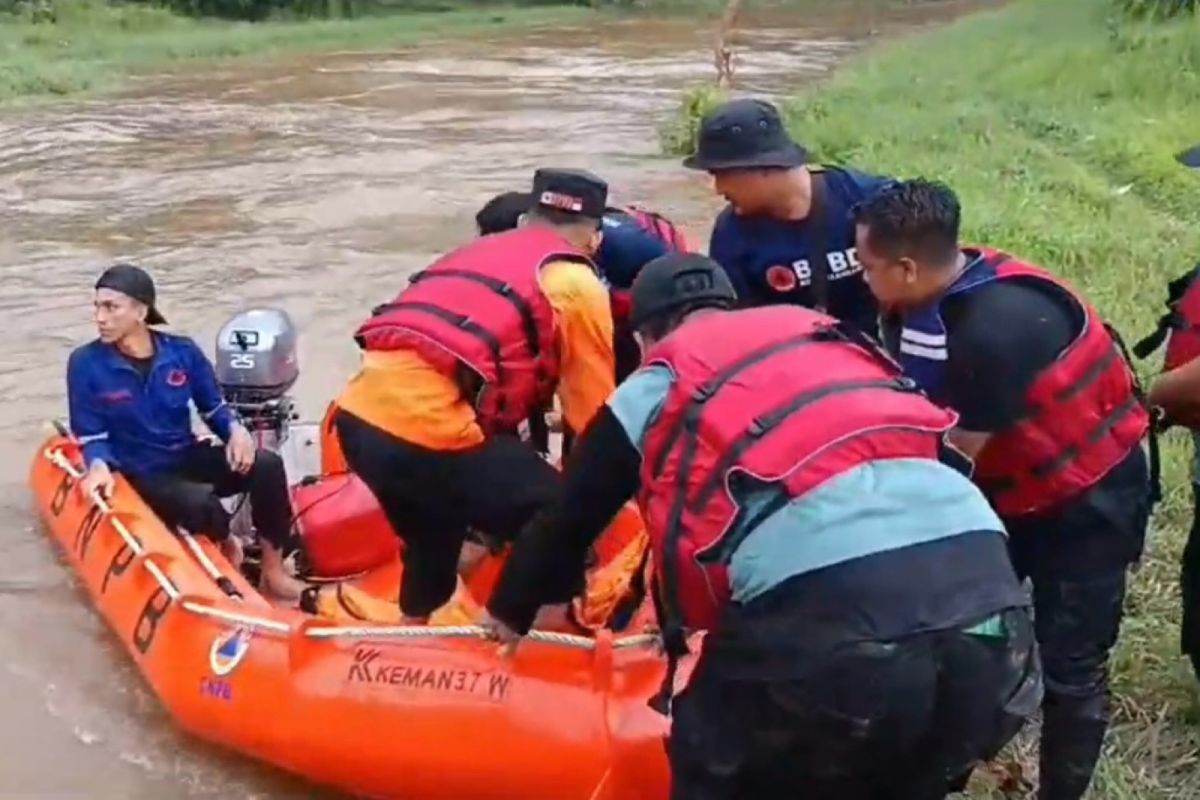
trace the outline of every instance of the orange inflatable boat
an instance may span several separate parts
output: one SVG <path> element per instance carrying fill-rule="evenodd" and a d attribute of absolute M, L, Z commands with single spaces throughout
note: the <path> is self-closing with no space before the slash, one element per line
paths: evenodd
<path fill-rule="evenodd" d="M 357 619 L 352 607 L 342 619 L 272 606 L 208 542 L 171 533 L 121 479 L 111 504 L 96 504 L 78 490 L 79 452 L 74 442 L 53 436 L 35 456 L 29 478 L 41 515 L 94 602 L 167 709 L 182 727 L 202 738 L 358 796 L 418 800 L 664 800 L 670 784 L 663 745 L 669 722 L 646 705 L 663 679 L 664 665 L 654 637 L 627 623 L 621 635 L 601 628 L 592 636 L 537 630 L 507 659 L 470 624 L 495 574 L 495 561 L 475 571 L 451 605 L 439 611 L 430 627 L 406 627 Z M 354 582 L 360 595 L 394 598 L 400 566 L 394 557 Z"/>

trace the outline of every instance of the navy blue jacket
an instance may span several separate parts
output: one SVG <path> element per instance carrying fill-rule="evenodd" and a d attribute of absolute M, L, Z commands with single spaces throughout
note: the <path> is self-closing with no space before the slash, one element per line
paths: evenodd
<path fill-rule="evenodd" d="M 596 255 L 596 263 L 602 277 L 610 287 L 618 289 L 629 289 L 642 267 L 651 260 L 667 253 L 670 249 L 667 243 L 652 233 L 644 229 L 629 215 L 619 211 L 611 211 L 602 218 L 603 239 Z"/>
<path fill-rule="evenodd" d="M 227 442 L 237 417 L 223 401 L 212 365 L 191 338 L 152 331 L 156 351 L 148 377 L 144 382 L 139 372 L 115 347 L 97 340 L 73 350 L 68 362 L 67 379 L 71 431 L 81 441 L 87 465 L 99 459 L 129 475 L 146 475 L 174 470 L 196 440 L 188 401 L 192 402 L 209 428 Z"/>
<path fill-rule="evenodd" d="M 813 244 L 813 220 L 783 221 L 765 217 L 741 217 L 728 206 L 716 220 L 708 252 L 728 273 L 744 307 L 786 303 L 813 307 L 809 261 Z M 861 330 L 874 333 L 877 323 L 877 304 L 860 274 L 862 270 L 855 247 L 853 208 L 891 180 L 847 169 L 826 167 L 826 202 L 822 222 L 826 225 L 824 257 L 829 267 L 829 311 L 833 316 L 855 323 Z M 772 271 L 774 280 L 768 280 L 768 271 Z"/>

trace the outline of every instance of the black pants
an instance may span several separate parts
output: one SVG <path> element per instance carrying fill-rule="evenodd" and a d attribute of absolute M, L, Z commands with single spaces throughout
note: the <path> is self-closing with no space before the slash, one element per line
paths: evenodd
<path fill-rule="evenodd" d="M 1180 642 L 1182 653 L 1190 658 L 1197 677 L 1200 678 L 1200 485 L 1193 484 L 1193 516 L 1191 528 L 1182 556 L 1181 575 L 1182 613 Z"/>
<path fill-rule="evenodd" d="M 230 533 L 230 516 L 218 498 L 247 492 L 249 496 L 252 520 L 259 537 L 285 552 L 292 549 L 290 533 L 292 509 L 283 460 L 275 453 L 258 449 L 251 471 L 245 475 L 234 472 L 227 463 L 224 446 L 197 444 L 186 455 L 179 468 L 171 472 L 130 478 L 131 484 L 154 512 L 169 525 L 181 527 L 191 532 L 223 541 Z"/>
<path fill-rule="evenodd" d="M 633 335 L 634 331 L 627 321 L 614 321 L 614 338 L 613 339 L 615 363 L 615 380 L 618 385 L 640 366 L 642 357 L 641 349 Z"/>
<path fill-rule="evenodd" d="M 1122 481 L 1115 471 L 1104 487 L 1052 514 L 1004 520 L 1010 533 L 1010 551 L 1018 576 L 1032 579 L 1037 638 L 1045 672 L 1045 695 L 1040 760 L 1041 800 L 1078 800 L 1085 794 L 1098 760 L 1110 718 L 1109 653 L 1116 642 L 1122 617 L 1128 567 L 1140 557 L 1150 512 L 1149 486 L 1144 459 L 1136 459 L 1117 468 L 1128 476 Z"/>
<path fill-rule="evenodd" d="M 827 654 L 798 680 L 731 678 L 723 668 L 720 648 L 704 648 L 689 687 L 675 701 L 668 749 L 672 773 L 671 800 L 793 800 L 940 800 L 964 785 L 976 763 L 993 757 L 1016 732 L 1040 700 L 1039 670 L 1028 611 L 1013 609 L 1002 614 L 1007 634 L 993 638 L 956 631 L 922 634 L 892 642 L 848 644 Z"/>
<path fill-rule="evenodd" d="M 426 449 L 393 436 L 342 410 L 336 415 L 337 430 L 348 465 L 375 494 L 395 532 L 404 540 L 404 574 L 399 603 L 406 616 L 425 617 L 450 599 L 456 586 L 457 560 L 470 528 L 503 542 L 513 541 L 530 519 L 557 498 L 561 485 L 560 473 L 517 437 L 492 437 L 479 446 L 460 451 L 443 452 Z"/>

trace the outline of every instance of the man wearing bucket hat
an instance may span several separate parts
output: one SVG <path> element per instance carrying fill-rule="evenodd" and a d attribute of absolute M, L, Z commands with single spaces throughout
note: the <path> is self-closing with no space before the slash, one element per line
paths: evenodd
<path fill-rule="evenodd" d="M 277 454 L 257 450 L 252 437 L 224 402 L 211 364 L 193 339 L 150 329 L 167 322 L 157 308 L 154 282 L 144 270 L 131 264 L 117 264 L 106 270 L 95 283 L 94 316 L 99 338 L 74 350 L 69 359 L 67 376 L 71 432 L 80 441 L 87 472 L 79 488 L 111 496 L 115 484 L 113 472 L 119 470 L 163 522 L 220 540 L 235 561 L 241 552 L 229 535 L 230 516 L 218 497 L 249 492 L 253 523 L 263 543 L 263 583 L 273 594 L 295 599 L 305 586 L 284 568 L 284 553 L 290 541 L 291 506 L 283 463 Z M 211 445 L 197 440 L 192 427 L 191 404 L 224 445 Z"/>
<path fill-rule="evenodd" d="M 757 99 L 738 99 L 724 103 L 707 114 L 701 122 L 696 152 L 683 162 L 686 167 L 711 173 L 715 191 L 729 202 L 713 226 L 709 255 L 726 269 L 744 307 L 786 303 L 822 310 L 867 332 L 876 331 L 877 304 L 863 281 L 854 243 L 853 207 L 877 191 L 888 180 L 850 169 L 811 164 L 806 150 L 791 139 L 774 105 Z"/>
<path fill-rule="evenodd" d="M 645 364 L 622 384 L 584 430 L 566 466 L 564 496 L 522 531 L 490 602 L 484 625 L 494 638 L 515 646 L 552 584 L 582 571 L 587 548 L 627 500 L 636 495 L 651 539 L 659 617 L 669 661 L 665 695 L 691 632 L 706 631 L 689 684 L 670 705 L 672 724 L 668 744 L 673 800 L 720 800 L 806 797 L 845 800 L 939 800 L 964 783 L 975 764 L 997 752 L 1039 703 L 1040 678 L 1028 605 L 1007 556 L 1003 526 L 943 439 L 956 417 L 926 400 L 875 343 L 850 325 L 806 309 L 784 306 L 733 311 L 736 295 L 720 265 L 699 254 L 670 254 L 651 261 L 633 282 L 631 319 L 646 350 Z"/>

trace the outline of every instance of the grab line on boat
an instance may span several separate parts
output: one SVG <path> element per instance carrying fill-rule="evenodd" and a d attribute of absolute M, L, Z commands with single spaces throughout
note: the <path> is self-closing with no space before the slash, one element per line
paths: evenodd
<path fill-rule="evenodd" d="M 355 639 L 418 638 L 426 639 L 449 638 L 485 638 L 485 629 L 480 626 L 385 626 L 370 627 L 323 626 L 307 628 L 303 634 L 312 639 Z M 228 611 L 185 599 L 178 606 L 185 611 L 200 616 L 206 616 L 255 628 L 290 635 L 294 628 L 285 622 L 238 612 Z M 90 492 L 90 499 L 110 521 L 115 530 L 135 556 L 145 556 L 146 552 L 140 541 L 125 525 L 98 491 Z M 597 648 L 597 639 L 572 634 L 533 630 L 525 636 L 528 641 L 589 650 Z M 173 603 L 180 600 L 182 593 L 151 559 L 143 557 L 141 562 Z M 612 649 L 623 649 L 658 644 L 659 636 L 653 633 L 642 633 L 612 639 Z M 46 449 L 42 453 L 50 462 L 67 473 L 78 482 L 84 474 L 70 462 L 59 449 Z"/>

